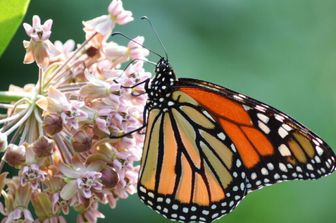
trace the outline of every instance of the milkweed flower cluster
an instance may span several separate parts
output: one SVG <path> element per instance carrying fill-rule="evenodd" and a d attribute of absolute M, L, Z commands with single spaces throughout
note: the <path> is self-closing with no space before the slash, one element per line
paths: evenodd
<path fill-rule="evenodd" d="M 0 108 L 7 111 L 0 118 L 0 147 L 2 154 L 0 165 L 0 185 L 1 197 L 0 210 L 3 217 L 1 222 L 66 222 L 65 217 L 71 208 L 78 213 L 77 222 L 95 222 L 104 216 L 98 209 L 98 203 L 107 204 L 114 208 L 118 199 L 124 199 L 135 192 L 139 168 L 135 163 L 140 160 L 144 136 L 139 132 L 126 134 L 142 127 L 143 119 L 143 109 L 147 98 L 144 92 L 143 85 L 133 86 L 149 78 L 151 74 L 145 71 L 143 65 L 150 51 L 142 47 L 145 38 L 137 36 L 125 46 L 117 44 L 111 34 L 118 25 L 125 25 L 133 20 L 132 12 L 125 10 L 120 0 L 113 0 L 108 7 L 108 14 L 83 22 L 86 40 L 81 44 L 76 45 L 72 39 L 63 43 L 57 40 L 53 43 L 50 39 L 52 32 L 52 20 L 47 20 L 43 24 L 38 16 L 34 16 L 32 25 L 24 24 L 24 29 L 31 40 L 23 42 L 26 52 L 23 63 L 36 63 L 38 70 L 38 80 L 36 84 L 28 84 L 22 87 L 11 85 L 7 92 L 0 92 Z M 17 169 L 9 173 L 3 170 L 9 167 Z"/>

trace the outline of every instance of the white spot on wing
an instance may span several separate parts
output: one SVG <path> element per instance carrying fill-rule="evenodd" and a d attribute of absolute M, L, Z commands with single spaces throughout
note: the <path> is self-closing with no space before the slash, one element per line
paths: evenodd
<path fill-rule="evenodd" d="M 148 192 L 148 196 L 152 198 L 154 198 L 154 194 L 152 192 Z"/>
<path fill-rule="evenodd" d="M 265 115 L 261 113 L 258 113 L 257 116 L 262 122 L 267 123 L 268 123 L 269 119 L 270 118 Z"/>
<path fill-rule="evenodd" d="M 251 179 L 254 180 L 257 178 L 257 175 L 254 171 L 251 175 Z"/>
<path fill-rule="evenodd" d="M 291 153 L 289 149 L 285 144 L 281 144 L 278 149 L 279 149 L 280 154 L 283 156 L 291 156 Z"/>
<path fill-rule="evenodd" d="M 246 105 L 243 105 L 243 107 L 245 110 L 246 111 L 250 110 L 252 108 Z"/>
<path fill-rule="evenodd" d="M 282 163 L 280 163 L 279 166 L 280 170 L 284 172 L 288 172 L 287 167 Z"/>
<path fill-rule="evenodd" d="M 283 124 L 282 126 L 285 130 L 289 131 L 293 130 L 291 129 L 293 128 L 288 125 L 287 124 Z"/>
<path fill-rule="evenodd" d="M 275 114 L 275 119 L 276 119 L 281 122 L 283 122 L 285 118 L 282 116 L 278 114 Z"/>
<path fill-rule="evenodd" d="M 268 175 L 268 170 L 266 168 L 262 168 L 261 171 L 262 174 L 264 175 Z"/>
<path fill-rule="evenodd" d="M 203 209 L 202 214 L 207 215 L 209 214 L 209 211 L 208 210 L 204 210 Z"/>
<path fill-rule="evenodd" d="M 274 176 L 275 181 L 276 180 L 280 179 L 280 175 L 276 173 Z"/>
<path fill-rule="evenodd" d="M 236 162 L 236 166 L 239 168 L 241 165 L 242 164 L 240 160 L 238 159 Z"/>
<path fill-rule="evenodd" d="M 239 93 L 238 95 L 243 98 L 248 98 L 244 95 Z"/>
<path fill-rule="evenodd" d="M 222 132 L 217 135 L 221 140 L 225 140 L 226 137 L 224 133 Z"/>
<path fill-rule="evenodd" d="M 278 130 L 278 134 L 283 138 L 285 138 L 288 134 L 288 132 L 282 127 L 281 126 Z"/>
<path fill-rule="evenodd" d="M 144 187 L 140 186 L 139 189 L 141 192 L 146 193 L 146 189 Z"/>
<path fill-rule="evenodd" d="M 255 108 L 256 109 L 260 111 L 265 112 L 266 110 L 266 108 L 262 106 L 258 105 L 256 105 Z"/>
<path fill-rule="evenodd" d="M 237 100 L 242 101 L 244 99 L 242 98 L 238 95 L 233 95 L 233 97 Z"/>
<path fill-rule="evenodd" d="M 270 128 L 262 122 L 260 121 L 258 121 L 258 125 L 259 127 L 264 133 L 269 134 L 270 132 Z"/>
<path fill-rule="evenodd" d="M 307 164 L 307 169 L 313 171 L 314 169 L 312 165 L 311 164 Z"/>
<path fill-rule="evenodd" d="M 205 110 L 203 111 L 202 111 L 204 115 L 210 119 L 211 120 L 215 122 L 215 121 L 211 115 Z"/>
<path fill-rule="evenodd" d="M 268 163 L 267 166 L 270 171 L 274 170 L 274 165 L 272 163 Z"/>
<path fill-rule="evenodd" d="M 316 150 L 318 155 L 321 156 L 323 153 L 324 152 L 322 148 L 318 146 L 316 146 Z"/>

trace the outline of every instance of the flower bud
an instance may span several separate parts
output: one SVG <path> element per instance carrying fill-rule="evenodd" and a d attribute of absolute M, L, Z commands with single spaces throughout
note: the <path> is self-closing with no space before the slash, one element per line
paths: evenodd
<path fill-rule="evenodd" d="M 79 130 L 78 132 L 73 135 L 72 141 L 72 145 L 75 151 L 78 152 L 84 152 L 90 150 L 92 143 L 92 137 L 83 130 Z"/>
<path fill-rule="evenodd" d="M 52 136 L 61 131 L 63 127 L 63 123 L 62 119 L 59 115 L 55 114 L 48 114 L 44 119 L 43 125 L 44 129 L 48 135 Z"/>
<path fill-rule="evenodd" d="M 54 146 L 54 142 L 53 140 L 46 137 L 46 136 L 42 136 L 37 140 L 36 140 L 32 146 L 32 148 L 37 157 L 43 157 L 50 156 L 52 152 L 52 150 Z"/>
<path fill-rule="evenodd" d="M 111 188 L 115 186 L 116 186 L 120 179 L 119 180 L 119 176 L 115 169 L 111 167 L 106 167 L 102 172 L 102 176 L 101 178 L 102 182 L 106 187 Z"/>
<path fill-rule="evenodd" d="M 0 133 L 0 151 L 4 151 L 7 147 L 8 146 L 7 135 L 1 132 Z"/>
<path fill-rule="evenodd" d="M 52 202 L 50 197 L 47 193 L 43 192 L 34 192 L 31 197 L 31 201 L 34 208 L 34 210 L 36 214 L 39 219 L 47 219 L 53 216 L 54 215 L 52 212 Z M 42 221 L 45 222 L 59 222 L 57 221 Z"/>
<path fill-rule="evenodd" d="M 18 146 L 14 144 L 9 144 L 11 145 L 8 145 L 6 153 L 4 159 L 10 166 L 17 168 L 25 163 L 25 146 L 22 145 Z"/>

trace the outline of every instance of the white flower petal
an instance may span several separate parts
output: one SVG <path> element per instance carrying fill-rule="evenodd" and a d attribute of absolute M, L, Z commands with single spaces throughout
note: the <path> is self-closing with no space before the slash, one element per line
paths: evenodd
<path fill-rule="evenodd" d="M 79 170 L 76 170 L 63 164 L 62 162 L 60 165 L 59 163 L 59 170 L 66 176 L 72 178 L 76 178 L 80 177 L 80 173 L 81 174 Z"/>
<path fill-rule="evenodd" d="M 77 185 L 76 180 L 73 180 L 71 181 L 64 186 L 60 193 L 61 198 L 65 200 L 69 200 L 77 193 L 78 189 Z"/>

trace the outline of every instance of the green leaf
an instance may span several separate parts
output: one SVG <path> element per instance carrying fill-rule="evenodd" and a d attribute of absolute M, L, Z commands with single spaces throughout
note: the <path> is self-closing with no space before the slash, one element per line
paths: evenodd
<path fill-rule="evenodd" d="M 30 0 L 0 0 L 0 54 L 0 58 L 3 53 L 14 35 L 17 29 L 21 23 L 24 16 L 27 10 Z"/>

